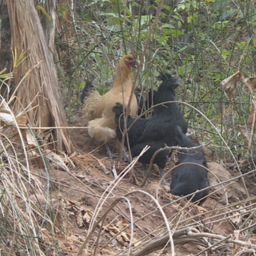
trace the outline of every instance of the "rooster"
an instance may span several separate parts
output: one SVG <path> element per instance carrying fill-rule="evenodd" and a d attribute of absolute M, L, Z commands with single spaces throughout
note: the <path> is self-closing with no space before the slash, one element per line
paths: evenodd
<path fill-rule="evenodd" d="M 106 147 L 108 154 L 111 160 L 116 154 L 112 154 L 107 143 L 112 140 L 116 138 L 116 129 L 115 114 L 111 109 L 116 105 L 116 101 L 121 102 L 127 109 L 130 96 L 132 94 L 132 98 L 130 106 L 129 115 L 134 118 L 136 115 L 138 109 L 136 96 L 132 90 L 133 85 L 131 71 L 132 73 L 132 68 L 136 65 L 137 59 L 133 53 L 124 56 L 120 61 L 116 68 L 116 72 L 112 88 L 108 92 L 102 96 L 95 89 L 88 85 L 88 92 L 87 89 L 83 90 L 83 94 L 87 97 L 84 100 L 84 106 L 83 110 L 85 119 L 89 121 L 88 126 L 88 130 L 89 136 L 100 142 L 105 142 Z"/>

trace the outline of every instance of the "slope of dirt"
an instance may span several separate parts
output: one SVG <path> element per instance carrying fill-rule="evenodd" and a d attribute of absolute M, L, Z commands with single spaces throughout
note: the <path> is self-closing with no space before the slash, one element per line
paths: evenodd
<path fill-rule="evenodd" d="M 182 228 L 191 228 L 196 232 L 207 232 L 225 236 L 233 235 L 241 222 L 242 214 L 238 220 L 232 210 L 236 209 L 236 205 L 241 199 L 246 197 L 246 193 L 240 181 L 233 183 L 227 188 L 211 188 L 211 194 L 203 205 L 204 209 L 198 209 L 192 204 L 187 205 L 185 200 L 177 201 L 177 198 L 168 193 L 169 187 L 159 184 L 159 173 L 156 167 L 151 170 L 149 179 L 143 187 L 139 186 L 142 180 L 141 164 L 137 163 L 120 181 L 115 180 L 112 172 L 114 168 L 119 175 L 129 164 L 117 159 L 110 161 L 106 154 L 105 147 L 90 138 L 86 129 L 76 129 L 72 130 L 72 136 L 78 148 L 78 152 L 67 165 L 69 169 L 56 168 L 50 172 L 51 182 L 50 186 L 53 203 L 51 209 L 56 217 L 55 222 L 57 233 L 64 243 L 59 245 L 62 251 L 69 255 L 76 255 L 83 244 L 89 231 L 100 219 L 115 200 L 120 200 L 106 215 L 104 221 L 97 224 L 91 234 L 88 244 L 81 255 L 93 255 L 93 248 L 97 247 L 96 255 L 120 255 L 127 254 L 129 243 L 133 243 L 131 249 L 138 248 L 148 241 L 166 235 L 166 227 L 163 216 L 157 207 L 156 203 L 151 197 L 157 198 L 159 204 L 163 209 L 164 214 L 168 218 L 170 227 L 173 232 Z M 206 248 L 198 243 L 182 242 L 175 246 L 175 255 L 194 255 Z M 211 170 L 210 181 L 214 184 L 232 178 L 231 174 L 220 165 L 214 162 L 209 164 Z M 170 244 L 161 250 L 146 255 L 171 255 Z M 235 250 L 223 245 L 218 251 L 220 255 L 229 255 L 226 250 Z M 130 181 L 132 170 L 137 178 L 137 185 Z M 175 164 L 170 159 L 165 170 L 170 170 Z M 128 225 L 132 219 L 134 236 L 131 241 L 132 230 Z M 86 127 L 87 124 L 80 121 L 76 126 Z M 118 152 L 118 145 L 112 145 L 113 152 Z M 93 222 L 93 213 L 97 211 L 96 222 Z M 44 242 L 49 235 L 45 229 Z M 46 173 L 41 172 L 41 177 L 46 177 Z M 252 234 L 250 239 L 255 239 L 255 233 Z M 229 210 L 224 207 L 228 204 Z M 208 241 L 210 247 L 211 240 Z"/>

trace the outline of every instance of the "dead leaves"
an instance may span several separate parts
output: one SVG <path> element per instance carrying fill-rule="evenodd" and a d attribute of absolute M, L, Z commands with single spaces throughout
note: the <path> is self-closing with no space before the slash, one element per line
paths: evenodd
<path fill-rule="evenodd" d="M 231 98 L 236 88 L 236 85 L 239 78 L 241 77 L 242 73 L 239 71 L 236 72 L 236 73 L 229 77 L 225 79 L 221 82 L 221 84 L 226 92 L 227 93 L 228 93 L 230 101 L 231 101 Z"/>
<path fill-rule="evenodd" d="M 90 223 L 92 217 L 92 213 L 88 208 L 88 207 L 76 201 L 68 199 L 61 198 L 59 201 L 59 205 L 63 211 L 68 211 L 69 213 L 69 215 L 74 215 L 76 218 L 76 222 L 79 228 L 81 228 L 85 226 L 86 225 L 88 226 Z"/>
<path fill-rule="evenodd" d="M 129 227 L 130 224 L 126 221 L 125 220 L 121 220 L 113 224 L 113 223 L 104 227 L 105 230 L 109 231 L 110 234 L 114 237 L 116 237 L 116 240 L 121 244 L 124 246 L 128 246 L 131 241 L 131 230 Z M 134 244 L 138 245 L 138 243 L 136 243 L 136 241 L 134 237 L 132 237 L 132 244 Z"/>
<path fill-rule="evenodd" d="M 241 71 L 237 71 L 236 73 L 229 77 L 225 79 L 221 82 L 221 84 L 223 87 L 225 91 L 228 95 L 231 102 L 231 99 L 235 90 L 236 90 L 237 86 L 238 79 L 239 79 L 240 77 L 243 82 L 248 88 L 251 94 L 253 94 L 254 90 L 256 87 L 256 82 L 251 77 L 249 78 L 244 78 L 243 74 Z"/>
<path fill-rule="evenodd" d="M 79 249 L 85 241 L 85 236 L 72 232 L 69 228 L 70 220 L 66 219 L 67 216 L 73 216 L 79 228 L 84 228 L 85 225 L 89 225 L 92 216 L 92 212 L 86 206 L 81 203 L 77 201 L 62 197 L 59 196 L 51 199 L 51 203 L 48 204 L 51 214 L 53 214 L 57 217 L 54 218 L 54 223 L 50 222 L 53 225 L 48 225 L 49 228 L 42 228 L 41 233 L 41 238 L 45 245 L 51 246 L 54 242 L 54 241 L 58 241 L 58 245 L 61 250 L 68 253 L 68 255 L 77 255 Z M 36 209 L 43 209 L 47 201 L 45 197 L 38 194 L 30 197 L 32 203 Z M 63 222 L 59 221 L 62 218 Z M 90 253 L 86 255 L 91 255 Z"/>
<path fill-rule="evenodd" d="M 63 231 L 62 233 L 58 228 L 54 233 L 53 231 L 51 232 L 45 228 L 42 228 L 41 233 L 41 237 L 44 243 L 50 245 L 52 244 L 53 238 L 54 237 L 58 242 L 58 246 L 65 252 L 70 253 L 67 255 L 77 255 L 78 251 L 79 248 L 84 241 L 84 237 L 83 237 L 79 235 L 63 235 Z"/>
<path fill-rule="evenodd" d="M 245 142 L 248 146 L 249 151 L 250 149 L 252 144 L 252 140 L 254 128 L 256 124 L 256 95 L 254 95 L 255 90 L 256 86 L 256 83 L 253 78 L 244 78 L 243 73 L 239 71 L 236 72 L 236 73 L 222 81 L 221 84 L 226 92 L 228 93 L 229 99 L 231 101 L 233 94 L 236 89 L 239 77 L 246 86 L 251 94 L 252 101 L 250 113 L 247 122 L 247 126 L 252 127 L 251 129 L 252 133 L 249 137 L 248 131 L 245 126 L 238 126 L 238 128 Z"/>
<path fill-rule="evenodd" d="M 86 208 L 85 206 L 81 206 L 80 211 L 77 211 L 76 219 L 78 227 L 82 228 L 86 223 L 88 226 L 91 221 L 92 216 L 92 212 L 87 209 Z"/>
<path fill-rule="evenodd" d="M 54 224 L 54 228 L 50 229 L 43 228 L 42 230 L 41 237 L 45 244 L 51 245 L 55 239 L 58 240 L 59 246 L 63 251 L 70 253 L 69 255 L 73 255 L 72 253 L 78 253 L 79 249 L 82 245 L 86 238 L 85 236 L 75 235 L 70 232 L 65 233 L 63 230 L 68 230 L 68 226 L 62 224 L 57 221 L 58 217 Z M 91 221 L 93 214 L 89 208 L 81 202 L 61 197 L 56 198 L 52 198 L 51 202 L 54 202 L 50 207 L 52 211 L 54 211 L 57 217 L 57 213 L 61 213 L 63 219 L 65 215 L 66 216 L 73 216 L 79 228 L 83 230 L 86 226 L 88 227 Z M 123 246 L 127 247 L 131 243 L 134 245 L 138 245 L 139 243 L 135 238 L 131 236 L 131 232 L 130 223 L 123 219 L 118 221 L 112 222 L 102 226 L 101 221 L 98 226 L 98 227 L 107 232 Z M 39 200 L 42 208 L 46 202 L 44 197 L 38 195 L 35 197 L 30 197 L 34 205 L 39 204 L 38 200 Z M 100 255 L 112 255 L 110 254 L 105 254 L 103 249 Z M 84 251 L 84 255 L 91 255 L 91 253 Z"/>
<path fill-rule="evenodd" d="M 38 132 L 36 136 L 28 127 L 29 123 L 27 117 L 22 115 L 15 117 L 14 116 L 6 102 L 3 99 L 0 103 L 0 122 L 2 126 L 2 130 L 4 130 L 3 134 L 5 134 L 9 139 L 5 146 L 7 149 L 10 148 L 11 144 L 15 144 L 15 150 L 18 151 L 22 146 L 22 152 L 26 151 L 27 157 L 28 155 L 28 160 L 32 160 L 36 163 L 39 168 L 43 167 L 43 160 L 39 148 L 43 145 L 44 152 L 54 167 L 59 168 L 66 170 L 66 163 L 65 158 L 56 154 L 51 151 L 53 150 L 48 149 L 48 145 L 53 141 L 52 133 L 45 134 L 40 136 L 40 146 L 36 138 Z"/>
<path fill-rule="evenodd" d="M 34 137 L 31 133 L 29 129 L 27 128 L 28 122 L 27 117 L 25 116 L 20 116 L 14 117 L 14 116 L 6 102 L 2 99 L 0 106 L 0 119 L 2 127 L 1 128 L 5 131 L 4 134 L 8 136 L 10 138 L 9 140 L 10 144 L 4 147 L 9 148 L 12 142 L 20 145 L 24 148 L 25 145 L 27 147 L 26 152 L 29 158 L 32 159 L 38 159 L 38 164 L 40 167 L 41 163 L 41 157 L 39 153 L 37 144 Z M 16 150 L 18 149 L 16 146 Z"/>
<path fill-rule="evenodd" d="M 256 102 L 253 104 L 251 105 L 251 109 L 249 117 L 247 121 L 247 125 L 250 126 L 252 126 L 254 124 L 255 127 L 255 119 L 256 107 L 255 103 L 256 104 Z"/>
<path fill-rule="evenodd" d="M 249 145 L 249 135 L 245 126 L 238 125 L 238 127 L 239 131 L 243 138 L 245 143 L 246 143 L 248 147 Z"/>

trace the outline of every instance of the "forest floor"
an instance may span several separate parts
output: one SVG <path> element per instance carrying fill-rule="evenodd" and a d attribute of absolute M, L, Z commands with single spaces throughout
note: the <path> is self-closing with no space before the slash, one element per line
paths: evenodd
<path fill-rule="evenodd" d="M 128 246 L 130 241 L 131 229 L 124 230 L 118 236 L 114 237 L 121 229 L 127 226 L 131 219 L 130 209 L 133 213 L 134 233 L 132 249 L 142 243 L 141 238 L 153 239 L 160 236 L 161 231 L 160 227 L 166 226 L 160 211 L 155 211 L 157 205 L 145 192 L 157 198 L 167 218 L 175 222 L 175 229 L 188 226 L 195 227 L 198 232 L 206 231 L 225 236 L 233 236 L 240 224 L 236 217 L 232 217 L 232 209 L 236 209 L 236 203 L 247 196 L 241 180 L 230 182 L 228 187 L 224 189 L 217 187 L 211 189 L 212 194 L 207 199 L 203 205 L 204 210 L 198 209 L 191 204 L 184 206 L 184 201 L 172 203 L 176 198 L 168 193 L 169 187 L 159 184 L 160 179 L 158 169 L 154 166 L 151 171 L 148 180 L 144 186 L 140 186 L 142 178 L 140 163 L 136 163 L 133 170 L 137 178 L 138 184 L 130 181 L 131 171 L 117 183 L 111 171 L 114 167 L 119 175 L 129 164 L 122 160 L 116 159 L 111 161 L 107 156 L 105 147 L 92 139 L 88 135 L 87 129 L 73 129 L 72 137 L 78 148 L 77 155 L 70 157 L 72 163 L 68 164 L 69 172 L 59 168 L 55 168 L 52 179 L 53 183 L 51 191 L 60 215 L 55 221 L 56 229 L 66 234 L 67 238 L 63 239 L 63 245 L 59 244 L 62 250 L 67 255 L 76 255 L 85 240 L 89 228 L 93 221 L 92 217 L 95 210 L 99 210 L 97 220 L 101 217 L 114 200 L 125 195 L 130 192 L 135 191 L 131 195 L 124 197 L 129 199 L 130 206 L 124 198 L 106 215 L 100 234 L 99 224 L 93 232 L 88 244 L 82 255 L 92 255 L 98 234 L 100 237 L 95 255 L 127 255 Z M 206 152 L 210 170 L 209 176 L 211 185 L 240 175 L 232 169 L 228 170 L 216 162 L 211 152 Z M 205 248 L 199 244 L 189 243 L 175 244 L 175 256 L 195 255 Z M 251 196 L 255 196 L 255 177 L 246 177 L 246 184 Z M 146 255 L 171 255 L 170 244 L 163 249 Z M 86 123 L 82 122 L 82 113 L 71 119 L 76 122 L 76 126 L 86 127 Z M 237 248 L 229 248 L 224 246 L 219 255 L 232 255 Z M 174 166 L 175 158 L 175 153 L 166 165 L 165 172 Z M 250 238 L 255 243 L 255 228 Z M 100 207 L 99 203 L 103 202 L 102 196 L 105 191 L 104 197 L 108 197 Z M 118 147 L 112 146 L 113 152 L 118 152 Z M 225 218 L 221 217 L 225 212 Z M 211 255 L 217 255 L 214 251 Z M 167 183 L 171 180 L 167 178 Z M 111 184 L 116 184 L 112 188 Z M 214 215 L 219 216 L 214 219 Z M 209 255 L 205 253 L 200 255 Z"/>

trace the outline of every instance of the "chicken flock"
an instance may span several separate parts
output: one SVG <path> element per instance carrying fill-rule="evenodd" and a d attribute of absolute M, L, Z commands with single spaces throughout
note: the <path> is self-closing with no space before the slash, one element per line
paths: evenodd
<path fill-rule="evenodd" d="M 132 53 L 121 58 L 116 68 L 116 72 L 112 88 L 105 94 L 101 96 L 91 83 L 87 82 L 82 92 L 81 100 L 83 103 L 84 118 L 88 121 L 88 134 L 97 141 L 105 143 L 108 154 L 111 160 L 117 154 L 112 154 L 108 145 L 109 141 L 121 142 L 124 136 L 124 145 L 130 148 L 131 156 L 135 157 L 139 155 L 144 147 L 148 145 L 150 148 L 137 160 L 142 163 L 145 170 L 145 165 L 150 163 L 152 157 L 157 150 L 162 149 L 155 157 L 153 163 L 157 164 L 160 170 L 161 178 L 164 174 L 163 171 L 172 152 L 166 147 L 177 146 L 183 147 L 178 152 L 178 161 L 171 175 L 170 193 L 180 196 L 188 196 L 192 202 L 198 203 L 200 205 L 204 202 L 208 194 L 208 189 L 209 183 L 208 179 L 207 166 L 203 149 L 186 137 L 187 129 L 187 124 L 176 101 L 175 89 L 181 85 L 179 79 L 168 73 L 164 73 L 159 75 L 161 83 L 157 91 L 150 90 L 145 101 L 141 95 L 132 91 L 133 86 L 132 77 L 132 69 L 138 61 L 135 55 Z M 152 116 L 147 118 L 143 111 L 152 108 L 153 108 Z M 131 100 L 129 106 L 127 105 L 131 96 Z M 138 113 L 141 118 L 136 118 Z M 164 178 L 163 183 L 167 185 Z"/>

